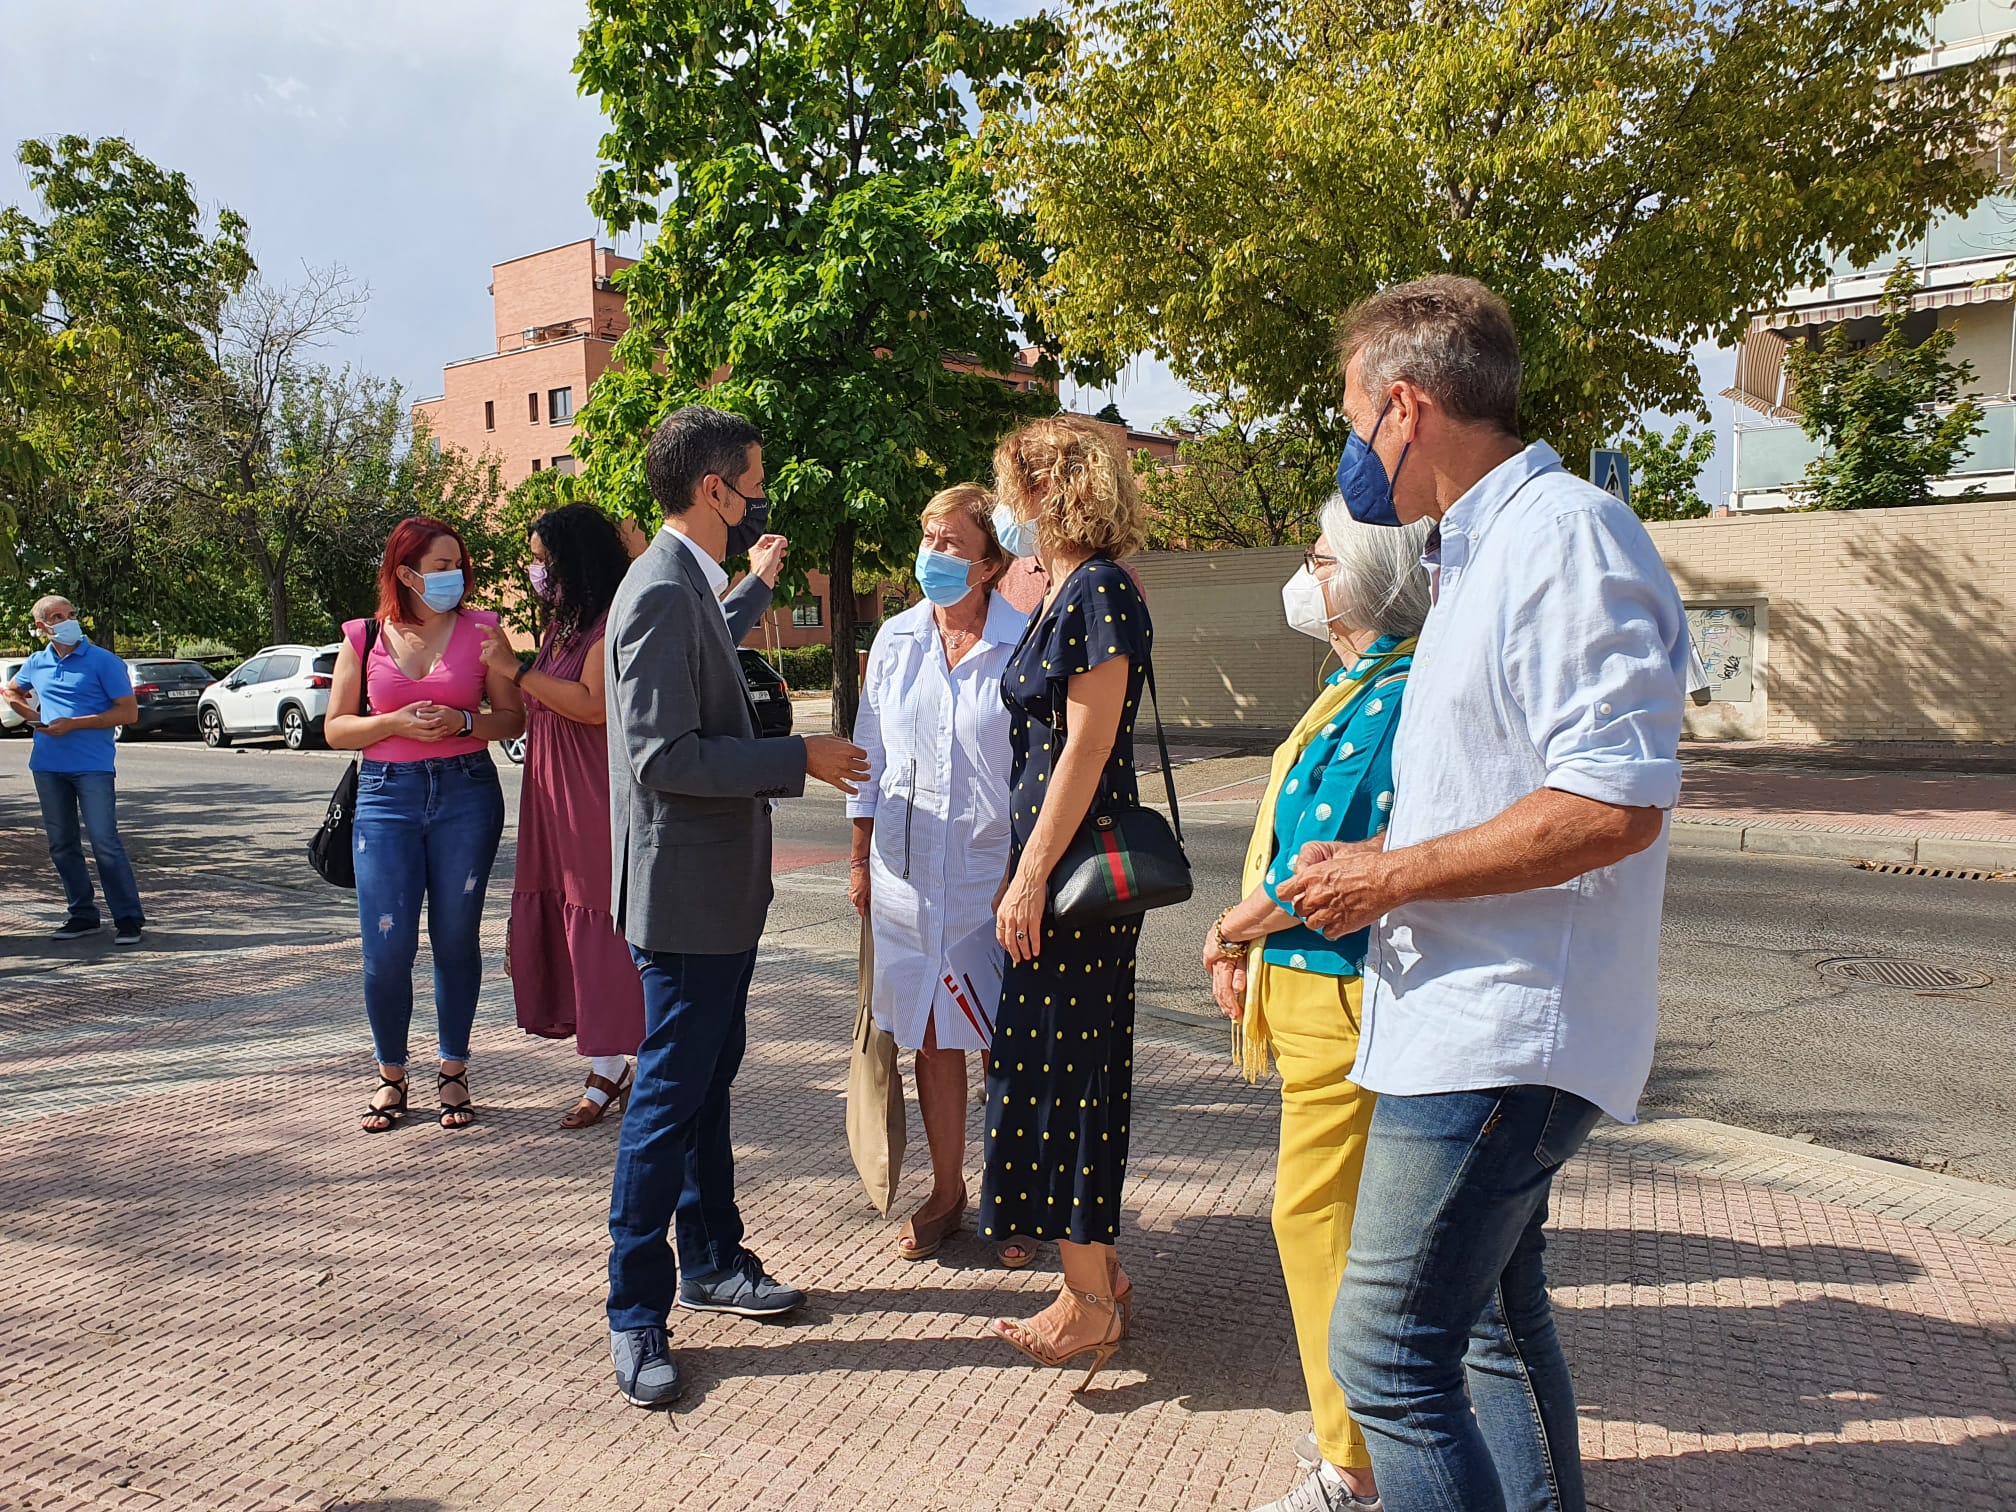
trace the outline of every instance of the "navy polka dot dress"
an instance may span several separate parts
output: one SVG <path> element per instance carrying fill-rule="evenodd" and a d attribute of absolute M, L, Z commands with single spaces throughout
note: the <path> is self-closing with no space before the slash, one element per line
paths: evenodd
<path fill-rule="evenodd" d="M 1128 1147 L 1139 917 L 1080 927 L 1062 925 L 1046 913 L 1039 957 L 1006 969 L 989 1066 L 979 1227 L 998 1243 L 1013 1234 L 1086 1243 L 1116 1241 Z M 1143 602 L 1130 577 L 1109 559 L 1096 556 L 1070 574 L 1046 611 L 1031 622 L 1004 672 L 1001 689 L 1011 715 L 1013 852 L 1017 860 L 1036 823 L 1052 773 L 1069 736 L 1063 725 L 1068 678 L 1123 654 L 1130 659 L 1127 699 L 1099 798 L 1108 806 L 1138 806 L 1133 737 L 1153 632 Z"/>

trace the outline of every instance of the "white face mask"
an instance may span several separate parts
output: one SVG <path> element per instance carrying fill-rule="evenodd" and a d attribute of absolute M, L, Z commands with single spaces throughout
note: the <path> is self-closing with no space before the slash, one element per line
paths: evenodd
<path fill-rule="evenodd" d="M 1327 644 L 1331 640 L 1330 615 L 1324 585 L 1305 567 L 1298 568 L 1283 586 L 1281 593 L 1285 617 L 1289 627 Z"/>

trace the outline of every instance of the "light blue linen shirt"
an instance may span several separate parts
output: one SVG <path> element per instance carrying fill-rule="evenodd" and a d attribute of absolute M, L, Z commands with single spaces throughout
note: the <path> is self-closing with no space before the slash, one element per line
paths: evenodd
<path fill-rule="evenodd" d="M 1681 600 L 1646 530 L 1625 504 L 1567 472 L 1551 447 L 1539 442 L 1492 470 L 1447 511 L 1428 559 L 1436 598 L 1420 639 L 1392 756 L 1396 797 L 1386 845 L 1393 850 L 1482 824 L 1544 786 L 1617 806 L 1671 809 L 1680 795 L 1678 752 L 1689 644 Z M 1410 1095 L 1538 1084 L 1578 1093 L 1621 1121 L 1632 1121 L 1652 1062 L 1657 1010 L 1659 930 L 1667 859 L 1666 829 L 1649 849 L 1558 886 L 1495 897 L 1407 904 L 1375 926 L 1366 964 L 1365 1023 L 1352 1080 L 1381 1094 Z"/>

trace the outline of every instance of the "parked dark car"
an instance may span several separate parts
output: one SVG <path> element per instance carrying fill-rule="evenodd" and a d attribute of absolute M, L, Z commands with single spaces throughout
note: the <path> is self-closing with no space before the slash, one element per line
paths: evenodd
<path fill-rule="evenodd" d="M 746 648 L 738 648 L 745 682 L 758 720 L 760 734 L 765 737 L 786 736 L 793 732 L 793 714 L 788 685 L 783 677 L 757 650 Z"/>
<path fill-rule="evenodd" d="M 755 650 L 740 647 L 739 654 L 746 686 L 759 723 L 759 733 L 765 737 L 790 735 L 793 728 L 793 715 L 788 686 L 782 676 Z M 525 757 L 526 737 L 522 735 L 502 744 L 503 753 L 513 763 L 522 764 Z"/>
<path fill-rule="evenodd" d="M 190 660 L 168 659 L 136 659 L 127 662 L 138 706 L 137 722 L 117 730 L 118 739 L 158 733 L 197 734 L 199 698 L 216 679 L 201 664 Z"/>

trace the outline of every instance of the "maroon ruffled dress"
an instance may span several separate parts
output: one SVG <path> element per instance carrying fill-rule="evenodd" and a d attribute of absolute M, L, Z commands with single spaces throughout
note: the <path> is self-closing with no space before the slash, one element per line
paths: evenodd
<path fill-rule="evenodd" d="M 575 722 L 545 706 L 526 690 L 527 738 L 507 958 L 519 1026 L 528 1033 L 549 1038 L 574 1037 L 583 1056 L 635 1055 L 644 1031 L 644 1007 L 640 978 L 610 911 L 611 847 L 606 727 Z M 560 679 L 579 681 L 589 654 L 601 655 L 604 625 L 600 618 L 584 632 L 561 643 L 549 634 L 534 663 L 534 669 Z"/>

